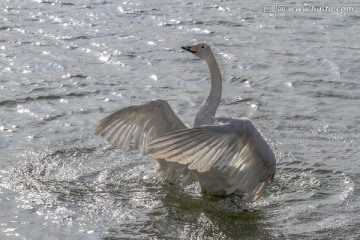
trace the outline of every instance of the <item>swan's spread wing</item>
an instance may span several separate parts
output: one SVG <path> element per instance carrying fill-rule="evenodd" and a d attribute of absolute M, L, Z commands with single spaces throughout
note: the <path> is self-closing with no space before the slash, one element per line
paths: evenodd
<path fill-rule="evenodd" d="M 147 143 L 154 138 L 169 132 L 185 129 L 186 127 L 173 111 L 167 102 L 163 100 L 153 100 L 137 105 L 129 106 L 115 112 L 101 120 L 98 124 L 95 130 L 95 134 L 106 138 L 109 143 L 124 148 L 128 148 L 133 141 L 135 149 L 140 149 L 143 153 L 147 153 Z"/>
<path fill-rule="evenodd" d="M 189 171 L 194 171 L 198 177 L 201 184 L 205 190 L 215 194 L 229 194 L 235 192 L 246 194 L 247 200 L 255 200 L 262 195 L 266 187 L 272 180 L 276 170 L 274 154 L 267 143 L 249 120 L 243 119 L 235 119 L 226 124 L 217 126 L 203 126 L 170 133 L 155 139 L 149 144 L 149 151 L 153 157 L 166 159 L 166 161 L 186 165 Z"/>

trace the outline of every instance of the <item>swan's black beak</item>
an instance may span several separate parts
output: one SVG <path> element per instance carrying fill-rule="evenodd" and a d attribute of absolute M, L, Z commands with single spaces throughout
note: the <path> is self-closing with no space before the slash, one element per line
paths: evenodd
<path fill-rule="evenodd" d="M 191 46 L 182 46 L 181 48 L 192 53 L 195 53 L 195 51 L 191 50 Z"/>

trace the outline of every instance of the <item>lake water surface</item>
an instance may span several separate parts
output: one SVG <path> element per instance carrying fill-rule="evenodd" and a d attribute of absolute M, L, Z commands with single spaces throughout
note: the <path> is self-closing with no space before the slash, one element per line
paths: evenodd
<path fill-rule="evenodd" d="M 204 1 L 200 2 L 164 1 L 107 1 L 99 0 L 65 1 L 29 1 L 0 1 L 0 239 L 360 239 L 360 227 L 360 80 L 360 1 L 312 1 L 306 4 L 274 0 L 272 5 L 267 1 Z M 277 173 L 275 181 L 256 203 L 247 203 L 238 197 L 218 198 L 204 195 L 196 183 L 184 189 L 176 185 L 164 184 L 155 169 L 156 161 L 133 150 L 123 150 L 111 146 L 104 140 L 93 135 L 97 121 L 119 108 L 151 99 L 160 98 L 167 100 L 183 121 L 191 125 L 199 105 L 206 96 L 210 85 L 207 65 L 192 55 L 181 50 L 180 46 L 206 41 L 213 49 L 224 78 L 223 97 L 217 116 L 248 117 L 270 142 L 277 159 Z M 292 12 L 290 6 L 331 6 L 333 11 Z M 353 7 L 352 11 L 334 11 L 338 6 Z"/>

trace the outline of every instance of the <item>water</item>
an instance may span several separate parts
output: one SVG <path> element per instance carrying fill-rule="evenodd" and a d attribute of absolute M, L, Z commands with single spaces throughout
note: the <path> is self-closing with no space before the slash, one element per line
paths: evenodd
<path fill-rule="evenodd" d="M 359 34 L 360 4 L 356 1 L 339 3 L 314 1 L 307 5 L 352 6 L 355 11 L 341 12 L 267 12 L 268 1 L 207 1 L 196 3 L 168 1 L 129 1 L 125 2 L 88 0 L 80 1 L 1 1 L 0 41 L 0 239 L 279 239 L 358 239 L 360 235 L 359 209 L 360 131 Z M 204 195 L 196 184 L 185 189 L 164 184 L 155 170 L 155 160 L 131 150 L 123 150 L 110 146 L 102 139 L 92 136 L 97 121 L 116 109 L 149 99 L 160 98 L 167 100 L 185 123 L 192 124 L 198 106 L 206 95 L 209 88 L 209 76 L 206 64 L 190 54 L 180 50 L 180 46 L 203 40 L 212 46 L 224 77 L 223 99 L 217 116 L 249 117 L 273 146 L 277 159 L 277 173 L 275 182 L 257 203 L 245 203 L 239 197 L 217 198 Z M 280 1 L 273 3 L 288 6 L 295 4 Z"/>

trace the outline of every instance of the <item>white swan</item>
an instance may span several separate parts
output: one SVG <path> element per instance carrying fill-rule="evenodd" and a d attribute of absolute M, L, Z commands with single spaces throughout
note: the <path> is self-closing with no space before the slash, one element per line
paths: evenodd
<path fill-rule="evenodd" d="M 205 191 L 215 195 L 227 195 L 233 193 L 244 195 L 246 200 L 255 201 L 263 194 L 266 188 L 273 180 L 276 170 L 276 163 L 274 154 L 270 147 L 250 121 L 246 119 L 215 118 L 215 114 L 221 99 L 222 79 L 218 65 L 209 46 L 204 43 L 181 48 L 206 61 L 210 70 L 211 78 L 211 87 L 210 94 L 201 105 L 195 119 L 194 128 L 188 128 L 177 116 L 165 100 L 151 100 L 138 105 L 126 107 L 115 112 L 101 120 L 96 128 L 95 133 L 105 138 L 112 144 L 126 149 L 132 144 L 143 153 L 148 153 L 158 161 L 158 170 L 167 181 L 174 181 L 179 178 L 185 186 L 197 180 Z"/>

